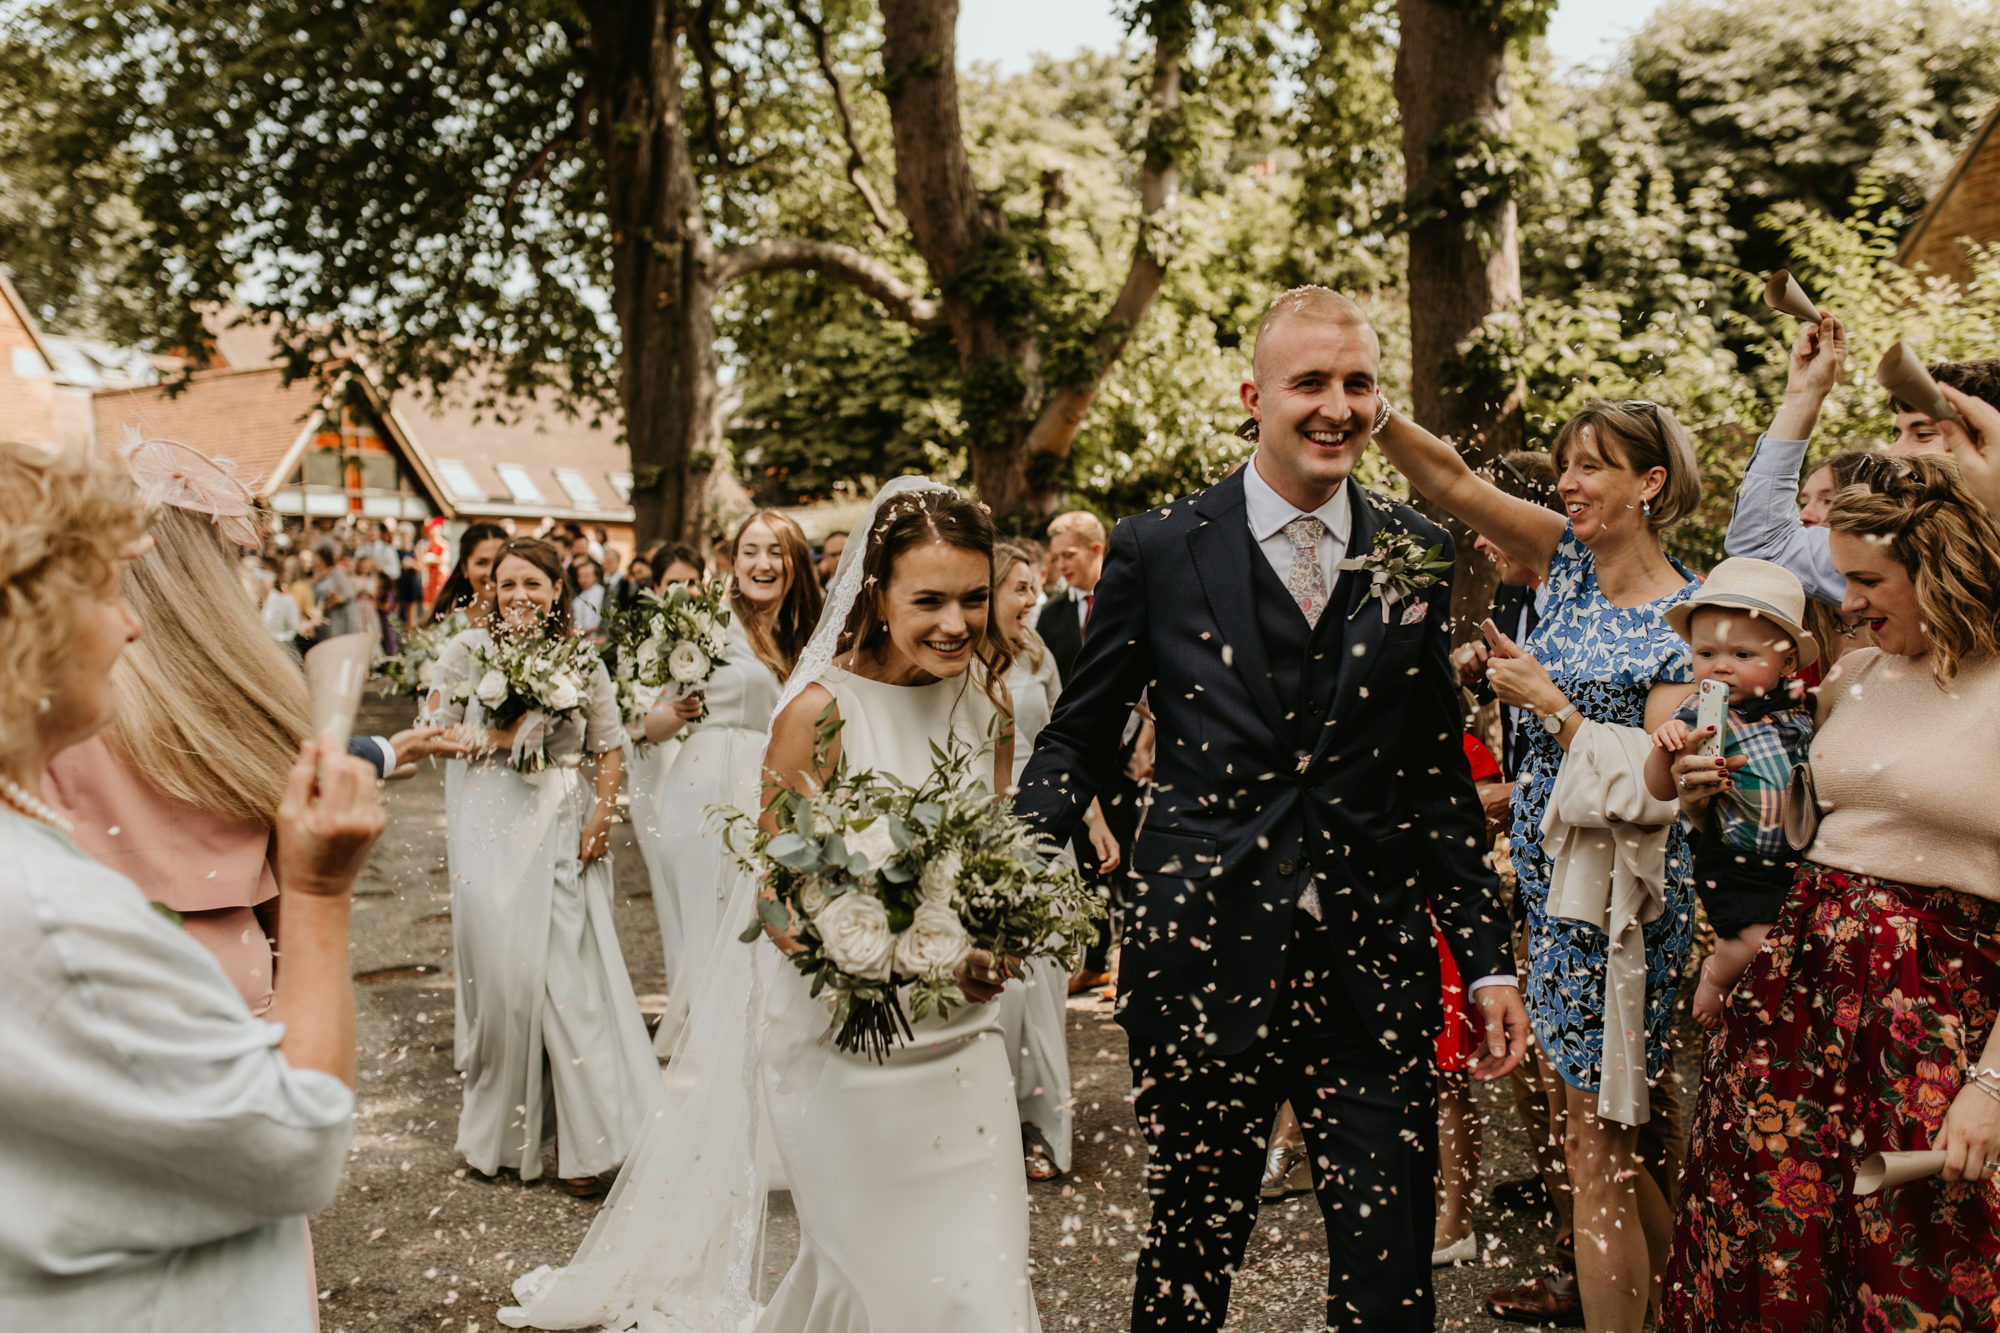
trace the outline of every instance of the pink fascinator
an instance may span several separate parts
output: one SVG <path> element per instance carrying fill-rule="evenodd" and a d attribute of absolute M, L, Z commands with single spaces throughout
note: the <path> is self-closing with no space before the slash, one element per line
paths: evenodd
<path fill-rule="evenodd" d="M 237 478 L 233 461 L 213 458 L 179 442 L 162 439 L 141 439 L 137 431 L 128 425 L 121 451 L 132 476 L 142 487 L 168 505 L 209 517 L 227 538 L 246 549 L 261 550 L 262 534 L 256 519 L 256 500 L 250 488 Z"/>

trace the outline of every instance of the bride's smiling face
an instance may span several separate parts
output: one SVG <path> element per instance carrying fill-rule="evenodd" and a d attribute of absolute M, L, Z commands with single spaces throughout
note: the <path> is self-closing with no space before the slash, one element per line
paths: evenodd
<path fill-rule="evenodd" d="M 944 678 L 962 674 L 972 662 L 974 646 L 984 639 L 990 612 L 991 561 L 979 552 L 933 540 L 905 551 L 896 559 L 879 609 L 888 627 L 889 652 L 883 655 L 933 677 Z"/>

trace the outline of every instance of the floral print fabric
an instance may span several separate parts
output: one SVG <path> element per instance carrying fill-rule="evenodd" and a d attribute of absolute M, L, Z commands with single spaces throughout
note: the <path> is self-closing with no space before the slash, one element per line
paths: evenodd
<path fill-rule="evenodd" d="M 1655 684 L 1692 681 L 1692 651 L 1662 618 L 1666 609 L 1687 598 L 1699 585 L 1677 561 L 1673 564 L 1690 582 L 1670 596 L 1638 607 L 1620 608 L 1607 600 L 1598 586 L 1594 560 L 1569 529 L 1551 561 L 1546 611 L 1524 648 L 1546 667 L 1555 684 L 1590 722 L 1641 728 L 1647 696 Z M 1594 1093 L 1600 1085 L 1607 935 L 1593 924 L 1551 917 L 1546 913 L 1551 867 L 1542 847 L 1542 822 L 1565 751 L 1532 718 L 1522 730 L 1529 744 L 1513 797 L 1511 838 L 1521 900 L 1527 911 L 1529 966 L 1525 999 L 1536 1040 L 1557 1071 L 1571 1085 Z M 1648 1076 L 1656 1081 L 1667 1063 L 1673 1006 L 1680 974 L 1692 943 L 1691 851 L 1683 826 L 1677 824 L 1669 834 L 1666 906 L 1660 918 L 1644 926 L 1647 967 Z"/>
<path fill-rule="evenodd" d="M 1993 1026 L 2000 989 L 2000 903 L 1833 870 L 1808 862 L 1768 942 L 1730 996 L 1724 1026 L 1708 1041 L 1660 1326 L 1663 1330 L 1785 1330 L 1789 1333 L 1963 1333 L 2000 1328 L 2000 1186 L 1929 1179 L 1857 1199 L 1851 1192 L 1856 1167 L 1873 1152 L 1926 1150 Z"/>

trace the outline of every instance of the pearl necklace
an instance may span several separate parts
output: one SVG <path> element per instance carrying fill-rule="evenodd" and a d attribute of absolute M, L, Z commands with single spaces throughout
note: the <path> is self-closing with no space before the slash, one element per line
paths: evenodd
<path fill-rule="evenodd" d="M 66 834 L 74 834 L 73 824 L 40 799 L 9 778 L 0 774 L 0 797 L 23 814 L 47 824 Z"/>

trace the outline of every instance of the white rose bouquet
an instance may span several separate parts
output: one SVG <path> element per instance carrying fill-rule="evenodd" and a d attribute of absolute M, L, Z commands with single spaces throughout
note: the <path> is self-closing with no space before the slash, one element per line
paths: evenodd
<path fill-rule="evenodd" d="M 727 652 L 730 615 L 724 582 L 710 579 L 694 588 L 673 584 L 665 593 L 643 592 L 633 609 L 619 614 L 608 628 L 610 640 L 616 646 L 618 665 L 613 677 L 621 681 L 620 710 L 625 713 L 627 732 L 637 738 L 642 737 L 644 716 L 668 691 L 676 699 L 700 692 Z"/>
<path fill-rule="evenodd" d="M 587 704 L 590 677 L 598 660 L 593 644 L 570 636 L 550 636 L 535 630 L 511 632 L 497 625 L 484 643 L 472 647 L 468 675 L 454 687 L 453 699 L 464 704 L 478 698 L 489 726 L 506 728 L 533 712 L 540 712 L 550 726 L 581 714 Z M 544 730 L 529 744 L 518 740 L 510 759 L 521 772 L 540 772 L 548 766 Z"/>
<path fill-rule="evenodd" d="M 842 764 L 822 789 L 810 796 L 781 791 L 774 805 L 777 833 L 767 834 L 743 811 L 725 808 L 732 848 L 745 868 L 763 878 L 767 892 L 741 940 L 753 943 L 766 927 L 789 932 L 802 947 L 791 958 L 813 980 L 812 995 L 833 992 L 832 1030 L 838 1047 L 883 1059 L 895 1041 L 932 1012 L 947 1017 L 963 1000 L 954 973 L 972 950 L 983 949 L 1007 961 L 1051 956 L 1073 971 L 1105 912 L 1095 892 L 1022 822 L 994 799 L 963 744 L 939 752 L 930 777 L 919 788 L 871 771 L 849 775 Z M 909 985 L 910 1014 L 906 1017 L 898 986 Z M 821 731 L 821 755 L 830 743 L 835 723 Z M 747 833 L 747 851 L 735 845 Z"/>
<path fill-rule="evenodd" d="M 451 639 L 469 627 L 469 622 L 462 609 L 450 613 L 432 625 L 411 631 L 397 654 L 385 657 L 375 669 L 389 684 L 391 693 L 418 697 L 432 686 L 438 657 Z"/>

